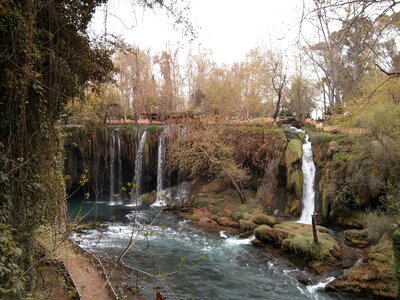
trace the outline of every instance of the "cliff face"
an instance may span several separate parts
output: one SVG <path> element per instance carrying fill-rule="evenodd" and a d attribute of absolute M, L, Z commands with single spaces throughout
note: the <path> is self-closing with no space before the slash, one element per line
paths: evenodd
<path fill-rule="evenodd" d="M 358 139 L 363 139 L 359 136 L 344 136 L 336 134 L 330 134 L 322 132 L 312 132 L 311 138 L 317 171 L 316 177 L 318 198 L 317 207 L 321 217 L 321 222 L 330 222 L 359 227 L 361 226 L 354 217 L 358 212 L 377 208 L 380 204 L 380 197 L 383 195 L 388 174 L 384 167 L 379 164 L 379 157 L 375 143 L 366 144 L 360 147 L 360 142 L 354 142 Z"/>
<path fill-rule="evenodd" d="M 91 197 L 110 197 L 112 193 L 116 193 L 124 186 L 133 181 L 135 169 L 135 159 L 141 136 L 146 129 L 147 135 L 144 147 L 142 177 L 142 194 L 155 190 L 157 185 L 157 170 L 158 150 L 160 134 L 165 128 L 158 126 L 102 126 L 93 128 L 74 128 L 68 129 L 65 141 L 65 173 L 69 194 L 78 189 L 80 193 L 90 193 Z M 266 208 L 275 209 L 291 214 L 298 215 L 301 209 L 302 180 L 301 165 L 302 150 L 300 140 L 295 139 L 289 142 L 282 128 L 268 127 L 227 126 L 221 139 L 234 150 L 235 161 L 249 171 L 250 178 L 245 184 L 244 188 L 253 192 L 256 201 Z M 165 187 L 172 186 L 186 178 L 179 170 L 170 170 L 166 171 Z M 183 127 L 177 125 L 168 129 L 182 131 Z M 88 184 L 80 188 L 80 183 L 88 178 Z M 168 152 L 168 136 L 165 150 Z"/>
<path fill-rule="evenodd" d="M 118 194 L 122 186 L 133 181 L 135 166 L 135 158 L 140 139 L 143 130 L 147 130 L 147 136 L 144 147 L 143 158 L 143 176 L 142 191 L 147 192 L 156 189 L 158 140 L 162 127 L 149 126 L 145 128 L 137 126 L 124 126 L 118 127 L 110 126 L 87 128 L 73 128 L 67 130 L 67 135 L 65 139 L 65 165 L 64 170 L 69 194 L 79 189 L 79 193 L 88 193 L 97 198 L 103 196 L 110 196 L 111 191 Z M 88 181 L 81 189 L 80 187 L 86 177 Z"/>

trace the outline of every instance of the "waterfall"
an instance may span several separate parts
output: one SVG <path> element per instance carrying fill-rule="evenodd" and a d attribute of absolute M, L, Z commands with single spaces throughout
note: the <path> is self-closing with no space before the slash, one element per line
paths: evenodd
<path fill-rule="evenodd" d="M 304 180 L 303 181 L 302 210 L 301 216 L 299 222 L 302 223 L 311 224 L 311 216 L 314 212 L 315 200 L 314 184 L 315 176 L 315 169 L 316 171 L 315 165 L 313 159 L 311 143 L 307 134 L 303 146 L 302 168 Z"/>
<path fill-rule="evenodd" d="M 120 190 L 122 186 L 122 168 L 121 149 L 121 145 L 119 128 L 117 128 L 112 131 L 112 134 L 110 139 L 109 158 L 110 156 L 109 163 L 109 170 L 110 174 L 109 179 L 109 201 L 113 203 L 115 199 L 115 195 L 120 193 Z M 116 194 L 115 188 L 115 184 L 117 182 L 117 192 Z M 115 172 L 115 167 L 117 167 L 117 172 Z"/>
<path fill-rule="evenodd" d="M 109 162 L 109 175 L 110 173 L 109 180 L 109 201 L 112 202 L 114 201 L 114 177 L 115 157 L 115 150 L 116 140 L 115 131 L 113 131 L 111 137 L 110 141 L 109 156 L 110 157 Z"/>
<path fill-rule="evenodd" d="M 166 152 L 165 143 L 165 129 L 160 135 L 158 149 L 157 173 L 157 197 L 156 202 L 152 205 L 157 206 L 162 206 L 164 201 L 165 201 L 165 191 L 163 191 L 165 174 L 165 156 Z"/>
<path fill-rule="evenodd" d="M 147 131 L 145 129 L 140 140 L 139 146 L 136 153 L 135 164 L 134 180 L 133 181 L 135 185 L 136 183 L 136 194 L 134 195 L 137 197 L 133 200 L 139 201 L 140 191 L 141 191 L 142 179 L 143 159 L 143 155 L 146 138 Z"/>
<path fill-rule="evenodd" d="M 118 190 L 119 194 L 121 193 L 122 183 L 122 163 L 121 146 L 120 133 L 119 128 L 116 130 L 117 134 L 117 154 L 118 166 L 117 164 L 118 169 L 117 176 L 118 176 L 117 180 L 118 186 Z"/>

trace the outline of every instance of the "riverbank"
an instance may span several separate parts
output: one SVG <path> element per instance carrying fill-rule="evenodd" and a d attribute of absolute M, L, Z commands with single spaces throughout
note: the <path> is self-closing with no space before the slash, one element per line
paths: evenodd
<path fill-rule="evenodd" d="M 51 278 L 47 274 L 43 279 L 47 281 L 46 285 L 49 286 L 49 299 L 76 299 L 89 300 L 94 299 L 111 300 L 116 299 L 115 293 L 109 285 L 106 279 L 103 267 L 100 261 L 89 253 L 80 248 L 66 237 L 65 234 L 57 232 L 57 229 L 51 228 L 41 228 L 38 232 L 38 239 L 44 252 L 42 260 L 46 266 L 57 265 L 55 272 L 51 272 Z M 52 264 L 47 263 L 52 261 Z"/>
<path fill-rule="evenodd" d="M 305 284 L 315 284 L 330 277 L 331 279 L 327 286 L 328 290 L 397 299 L 397 282 L 395 276 L 395 261 L 391 242 L 387 236 L 373 244 L 365 234 L 366 230 L 349 230 L 337 228 L 333 231 L 325 227 L 317 226 L 319 245 L 314 244 L 311 225 L 301 224 L 284 214 L 268 215 L 266 210 L 252 202 L 242 205 L 233 191 L 220 189 L 217 193 L 211 191 L 215 185 L 214 181 L 207 184 L 203 183 L 193 188 L 194 192 L 191 199 L 192 207 L 179 214 L 191 222 L 195 226 L 213 232 L 218 232 L 222 236 L 248 237 L 254 235 L 253 245 L 258 247 L 280 259 L 286 259 L 301 269 L 306 271 L 308 275 L 299 277 L 299 281 Z M 380 257 L 382 253 L 386 253 L 386 259 Z M 364 273 L 361 277 L 356 274 Z M 228 202 L 227 195 L 231 196 Z"/>

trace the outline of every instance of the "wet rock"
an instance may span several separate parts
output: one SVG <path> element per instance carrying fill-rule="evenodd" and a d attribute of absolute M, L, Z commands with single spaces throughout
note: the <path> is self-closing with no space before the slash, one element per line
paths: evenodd
<path fill-rule="evenodd" d="M 396 265 L 392 242 L 385 234 L 376 246 L 372 246 L 367 258 L 354 266 L 343 275 L 327 285 L 327 289 L 337 291 L 352 293 L 367 294 L 379 297 L 397 299 L 398 295 L 398 283 L 396 279 Z"/>
<path fill-rule="evenodd" d="M 364 248 L 370 245 L 369 234 L 368 230 L 365 229 L 361 230 L 351 229 L 353 230 L 346 230 L 344 233 L 344 237 L 346 241 L 347 242 L 351 245 L 360 248 Z"/>
<path fill-rule="evenodd" d="M 312 279 L 307 276 L 308 275 L 302 274 L 300 274 L 296 276 L 296 279 L 301 283 L 307 286 L 313 284 Z"/>
<path fill-rule="evenodd" d="M 252 234 L 253 236 L 253 231 L 246 231 L 248 232 L 241 233 L 239 234 L 239 238 L 247 238 L 251 236 Z"/>
<path fill-rule="evenodd" d="M 251 241 L 253 245 L 257 247 L 262 247 L 263 249 L 266 245 L 261 241 L 257 239 L 255 239 Z"/>
<path fill-rule="evenodd" d="M 356 262 L 361 259 L 363 254 L 360 250 L 344 245 L 342 245 L 342 267 L 344 268 L 348 268 L 353 267 Z"/>

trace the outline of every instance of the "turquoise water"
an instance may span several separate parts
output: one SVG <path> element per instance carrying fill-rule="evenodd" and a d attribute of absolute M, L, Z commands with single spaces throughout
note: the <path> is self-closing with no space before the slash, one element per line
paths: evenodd
<path fill-rule="evenodd" d="M 139 287 L 147 299 L 154 299 L 154 286 L 161 286 L 168 299 L 294 299 L 356 299 L 352 296 L 326 293 L 322 287 L 316 286 L 307 287 L 297 281 L 296 275 L 303 273 L 290 263 L 276 259 L 269 253 L 253 246 L 248 238 L 243 240 L 221 234 L 210 233 L 194 227 L 174 213 L 165 211 L 160 214 L 160 208 L 139 209 L 135 213 L 135 208 L 121 204 L 110 205 L 106 202 L 99 203 L 85 202 L 76 199 L 71 201 L 69 209 L 71 218 L 78 214 L 86 216 L 87 221 L 96 219 L 105 225 L 101 230 L 87 230 L 74 234 L 73 238 L 84 248 L 98 255 L 119 256 L 126 248 L 132 236 L 134 244 L 123 259 L 125 263 L 150 274 L 163 274 L 162 279 L 150 277 L 140 273 Z"/>

